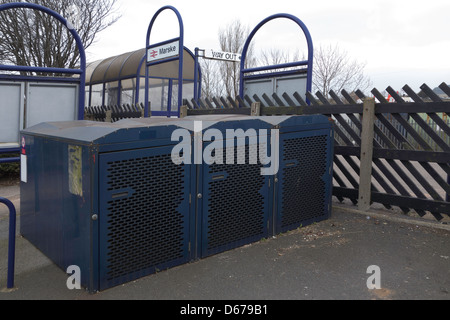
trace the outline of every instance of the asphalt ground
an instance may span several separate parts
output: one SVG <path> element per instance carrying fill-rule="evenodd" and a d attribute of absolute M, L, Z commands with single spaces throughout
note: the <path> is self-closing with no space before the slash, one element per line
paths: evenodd
<path fill-rule="evenodd" d="M 8 215 L 6 208 L 0 208 L 0 300 L 117 300 L 188 301 L 252 301 L 256 302 L 273 301 L 348 300 L 450 300 L 450 225 L 410 217 L 380 209 L 362 213 L 353 206 L 336 202 L 331 219 L 266 240 L 188 264 L 171 269 L 92 295 L 85 290 L 68 290 L 67 285 L 68 275 L 51 262 L 31 244 L 17 233 L 16 244 L 15 287 L 11 290 L 6 289 L 8 236 Z M 11 198 L 16 205 L 18 213 L 18 229 L 20 224 L 20 205 L 17 185 L 8 187 L 2 186 L 0 195 Z M 369 289 L 367 284 L 376 283 L 370 280 L 377 272 L 372 271 L 371 266 L 378 266 L 381 289 Z"/>

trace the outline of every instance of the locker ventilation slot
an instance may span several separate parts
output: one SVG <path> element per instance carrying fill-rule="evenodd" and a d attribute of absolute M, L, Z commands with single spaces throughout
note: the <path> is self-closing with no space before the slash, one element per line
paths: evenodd
<path fill-rule="evenodd" d="M 282 228 L 297 224 L 314 219 L 322 217 L 326 214 L 325 201 L 325 182 L 323 178 L 327 171 L 327 136 L 319 136 L 315 137 L 310 137 L 285 140 L 283 153 L 284 161 L 288 163 L 293 160 L 299 163 L 295 166 L 288 166 L 283 170 L 282 221 Z"/>
<path fill-rule="evenodd" d="M 228 246 L 232 244 L 252 237 L 256 237 L 264 233 L 264 198 L 261 191 L 265 183 L 265 177 L 261 175 L 261 170 L 262 166 L 259 164 L 249 164 L 249 149 L 247 145 L 245 158 L 246 160 L 245 165 L 219 165 L 215 164 L 208 167 L 208 174 L 214 177 L 221 173 L 226 173 L 225 179 L 217 179 L 210 182 L 208 186 L 210 196 L 208 200 L 208 250 L 212 250 L 224 246 Z M 235 147 L 235 163 L 237 163 L 237 151 Z"/>
<path fill-rule="evenodd" d="M 144 158 L 134 159 L 112 162 L 108 162 L 108 191 L 114 193 L 125 188 L 133 189 L 128 198 L 118 199 L 111 198 L 108 205 L 107 223 L 108 227 L 107 242 L 107 271 L 108 281 L 157 266 L 183 257 L 184 225 L 184 216 L 177 210 L 183 200 L 184 193 L 183 184 L 186 173 L 184 167 L 174 165 L 169 154 Z"/>

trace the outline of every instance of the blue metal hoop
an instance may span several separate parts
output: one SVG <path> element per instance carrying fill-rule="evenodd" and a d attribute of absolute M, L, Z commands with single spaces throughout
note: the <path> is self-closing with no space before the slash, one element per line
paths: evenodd
<path fill-rule="evenodd" d="M 244 75 L 249 72 L 262 71 L 291 67 L 307 65 L 307 91 L 311 92 L 312 90 L 313 61 L 314 57 L 314 50 L 312 38 L 308 29 L 304 23 L 297 17 L 290 14 L 281 13 L 270 16 L 262 21 L 257 26 L 250 34 L 244 46 L 242 54 L 241 66 L 240 81 L 240 96 L 242 97 L 244 94 Z M 261 28 L 263 26 L 274 19 L 278 19 L 283 18 L 289 19 L 295 22 L 302 30 L 306 38 L 308 47 L 308 61 L 304 61 L 300 62 L 269 66 L 258 68 L 249 69 L 245 69 L 245 63 L 249 48 L 251 42 L 256 34 Z"/>
<path fill-rule="evenodd" d="M 180 34 L 179 38 L 172 39 L 171 41 L 179 40 L 179 57 L 174 59 L 174 58 L 158 61 L 158 63 L 166 62 L 175 60 L 179 60 L 179 64 L 178 93 L 178 109 L 177 114 L 179 118 L 183 101 L 183 67 L 184 61 L 183 57 L 184 53 L 184 26 L 182 18 L 180 13 L 175 7 L 171 6 L 164 6 L 156 12 L 151 21 L 148 29 L 146 41 L 146 50 L 145 57 L 146 61 L 145 98 L 145 117 L 149 116 L 149 72 L 149 68 L 152 64 L 148 62 L 148 50 L 151 46 L 150 45 L 151 32 L 153 28 L 155 22 L 158 17 L 163 11 L 167 10 L 171 10 L 176 14 L 179 24 L 180 30 Z M 169 118 L 172 114 L 171 109 L 171 102 L 170 104 L 171 97 L 169 97 L 169 101 L 167 115 Z M 166 43 L 162 42 L 152 46 L 156 46 Z"/>

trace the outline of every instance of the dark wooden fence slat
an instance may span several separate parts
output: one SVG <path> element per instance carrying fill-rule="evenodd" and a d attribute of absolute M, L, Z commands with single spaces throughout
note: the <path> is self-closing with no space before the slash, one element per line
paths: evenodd
<path fill-rule="evenodd" d="M 215 104 L 217 109 L 222 109 L 221 103 L 218 101 L 216 97 L 212 98 L 212 99 Z"/>
<path fill-rule="evenodd" d="M 238 106 L 235 101 L 236 100 L 234 100 L 230 97 L 227 98 L 229 103 L 230 103 L 231 107 L 235 109 L 239 107 Z"/>
<path fill-rule="evenodd" d="M 317 102 L 317 99 L 309 92 L 307 92 L 306 96 L 308 100 L 312 103 L 313 106 L 319 106 L 320 104 L 318 100 Z"/>
<path fill-rule="evenodd" d="M 252 105 L 254 101 L 247 95 L 244 96 L 244 100 L 247 104 L 247 108 L 248 107 Z"/>
<path fill-rule="evenodd" d="M 193 109 L 200 110 L 198 109 L 203 109 L 198 103 L 195 99 L 192 99 L 193 107 Z"/>
<path fill-rule="evenodd" d="M 442 100 L 428 85 L 424 84 L 419 88 L 433 101 L 436 102 L 442 102 Z"/>
<path fill-rule="evenodd" d="M 344 104 L 337 94 L 332 90 L 330 91 L 330 95 L 333 99 L 337 105 L 342 105 Z"/>
<path fill-rule="evenodd" d="M 348 104 L 355 104 L 357 103 L 345 89 L 341 92 L 343 96 L 346 100 L 347 100 Z M 357 89 L 356 94 L 361 93 L 362 93 L 359 89 L 358 91 Z M 359 97 L 360 99 L 364 99 L 365 97 L 363 98 Z"/>
<path fill-rule="evenodd" d="M 253 97 L 254 101 L 257 102 L 261 104 L 261 108 L 265 108 L 266 106 L 263 101 L 259 98 L 259 96 L 255 94 Z"/>
<path fill-rule="evenodd" d="M 450 98 L 450 88 L 444 81 L 440 86 L 439 84 L 439 88 Z"/>
<path fill-rule="evenodd" d="M 205 109 L 214 109 L 214 106 L 210 100 L 211 99 L 206 98 L 204 99 L 205 103 Z"/>
<path fill-rule="evenodd" d="M 279 107 L 284 107 L 286 106 L 279 96 L 278 96 L 275 92 L 272 96 L 275 101 L 275 102 L 278 106 Z"/>
<path fill-rule="evenodd" d="M 193 105 L 190 103 L 192 102 L 186 101 L 186 105 L 188 108 L 189 109 L 193 109 Z"/>
<path fill-rule="evenodd" d="M 205 101 L 206 100 L 200 99 L 199 99 L 198 103 L 200 108 L 203 109 L 208 109 L 208 107 Z"/>
<path fill-rule="evenodd" d="M 319 98 L 319 101 L 323 103 L 321 104 L 328 105 L 332 105 L 332 104 L 319 90 L 316 94 L 317 98 Z"/>
<path fill-rule="evenodd" d="M 290 107 L 292 107 L 296 106 L 296 104 L 286 92 L 285 94 L 284 92 L 283 97 Z"/>
<path fill-rule="evenodd" d="M 273 102 L 267 95 L 267 94 L 264 93 L 262 96 L 262 97 L 266 103 L 268 107 L 269 105 L 269 107 L 272 106 L 276 106 Z"/>
<path fill-rule="evenodd" d="M 339 187 L 345 187 L 345 183 L 344 182 L 338 174 L 334 170 L 333 175 L 333 177 L 336 182 L 337 183 Z M 343 197 L 339 197 L 339 196 L 337 197 L 340 202 L 343 203 L 345 199 Z M 355 204 L 356 206 L 357 202 L 355 199 Z"/>
<path fill-rule="evenodd" d="M 223 97 L 220 97 L 220 100 L 224 108 L 228 109 L 232 109 L 232 108 Z"/>
<path fill-rule="evenodd" d="M 308 106 L 308 105 L 298 92 L 295 92 L 294 95 L 293 95 L 295 99 L 299 102 L 300 106 Z"/>
<path fill-rule="evenodd" d="M 237 99 L 241 108 L 248 108 L 251 106 L 247 105 L 247 104 L 244 99 L 241 98 L 243 97 L 237 96 Z"/>

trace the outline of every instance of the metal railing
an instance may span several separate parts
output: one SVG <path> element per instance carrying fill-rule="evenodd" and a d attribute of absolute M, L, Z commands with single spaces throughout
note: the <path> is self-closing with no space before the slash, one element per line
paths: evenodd
<path fill-rule="evenodd" d="M 9 236 L 8 259 L 8 264 L 7 285 L 7 289 L 14 289 L 14 280 L 15 258 L 15 250 L 16 228 L 16 211 L 15 207 L 11 201 L 7 199 L 0 197 L 0 203 L 5 204 L 8 208 L 10 213 Z"/>

